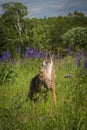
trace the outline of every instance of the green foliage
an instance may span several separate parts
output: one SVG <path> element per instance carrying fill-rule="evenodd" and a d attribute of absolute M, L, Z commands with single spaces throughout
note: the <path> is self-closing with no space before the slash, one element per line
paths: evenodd
<path fill-rule="evenodd" d="M 11 3 L 6 3 L 2 5 L 4 12 L 4 14 L 2 14 L 1 19 L 1 25 L 0 23 L 1 32 L 0 47 L 2 43 L 2 51 L 5 50 L 7 49 L 5 48 L 9 48 L 10 52 L 11 50 L 12 55 L 14 55 L 15 50 L 20 46 L 23 44 L 24 36 L 25 33 L 23 32 L 25 28 L 23 22 L 23 18 L 26 14 L 27 16 L 27 7 L 21 3 L 19 2 L 9 2 Z M 23 34 L 23 39 L 22 37 Z"/>
<path fill-rule="evenodd" d="M 64 59 L 60 62 L 56 61 L 55 64 L 56 71 L 57 77 L 56 93 L 57 97 L 57 107 L 55 107 L 54 108 L 52 95 L 50 91 L 48 93 L 48 99 L 46 103 L 45 101 L 41 99 L 37 102 L 30 102 L 28 98 L 27 97 L 29 89 L 29 84 L 32 77 L 36 75 L 39 71 L 42 62 L 37 59 L 35 61 L 31 60 L 26 60 L 23 62 L 15 64 L 16 70 L 14 71 L 18 74 L 18 78 L 13 82 L 12 83 L 5 86 L 5 84 L 1 85 L 0 86 L 0 96 L 1 94 L 0 103 L 0 129 L 3 130 L 8 130 L 6 129 L 13 130 L 17 129 L 26 130 L 55 130 L 86 130 L 87 126 L 87 75 L 87 71 L 83 69 L 83 64 L 78 69 L 75 62 L 75 61 L 73 57 L 69 56 Z M 64 78 L 66 74 L 70 74 L 72 76 L 69 78 Z"/>
<path fill-rule="evenodd" d="M 49 45 L 50 47 L 49 41 L 50 43 L 51 38 L 50 40 L 49 26 L 47 25 L 37 25 L 37 27 L 33 28 L 32 31 L 33 35 L 32 40 L 32 46 L 34 47 L 38 46 L 37 47 L 41 49 L 46 49 L 44 48 L 48 49 L 50 48 Z"/>
<path fill-rule="evenodd" d="M 2 5 L 4 12 L 0 18 L 0 53 L 8 49 L 10 50 L 12 56 L 14 56 L 17 49 L 17 48 L 21 46 L 23 48 L 23 52 L 27 46 L 34 47 L 36 47 L 40 49 L 52 50 L 53 52 L 58 53 L 58 48 L 61 48 L 65 53 L 64 43 L 63 45 L 62 36 L 64 34 L 71 29 L 75 27 L 86 27 L 87 25 L 87 17 L 82 13 L 76 11 L 72 13 L 70 13 L 66 16 L 62 16 L 45 18 L 41 19 L 37 18 L 33 18 L 23 17 L 26 16 L 28 14 L 26 6 L 19 2 L 11 2 L 9 3 L 5 3 Z M 83 34 L 77 33 L 76 39 L 78 43 L 75 43 L 79 45 L 78 46 L 82 47 L 82 44 L 84 44 L 84 48 L 85 48 L 85 44 L 86 42 L 81 39 L 83 38 L 79 39 L 80 36 L 86 36 L 86 32 L 83 32 L 83 30 L 82 30 Z M 85 37 L 84 39 L 86 40 Z M 82 42 L 84 43 L 81 43 Z M 85 35 L 84 34 L 85 33 Z"/>
<path fill-rule="evenodd" d="M 87 45 L 87 27 L 78 27 L 74 28 L 70 30 L 62 36 L 62 37 L 65 43 L 66 41 L 67 44 L 72 43 L 73 47 L 78 48 L 84 48 L 86 51 Z"/>
<path fill-rule="evenodd" d="M 0 84 L 7 84 L 13 82 L 17 77 L 17 72 L 15 66 L 13 64 L 7 63 L 3 62 L 5 63 L 0 63 Z"/>
<path fill-rule="evenodd" d="M 66 32 L 68 32 L 66 31 L 70 29 L 70 25 L 67 18 L 65 17 L 60 16 L 53 19 L 52 17 L 52 20 L 54 20 L 54 23 L 52 23 L 52 27 L 50 31 L 51 33 L 51 38 L 52 46 L 51 44 L 53 51 L 54 49 L 57 53 L 58 52 L 58 48 L 61 47 L 63 48 L 62 40 L 62 36 L 61 38 L 62 34 L 64 34 Z"/>

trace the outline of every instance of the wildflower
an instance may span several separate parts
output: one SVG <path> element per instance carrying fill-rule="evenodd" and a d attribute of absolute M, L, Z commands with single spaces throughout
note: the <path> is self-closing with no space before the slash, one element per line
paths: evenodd
<path fill-rule="evenodd" d="M 77 63 L 77 67 L 79 67 L 81 64 L 81 58 L 79 58 Z"/>
<path fill-rule="evenodd" d="M 78 68 L 81 64 L 81 61 L 83 57 L 85 54 L 84 50 L 83 50 L 79 52 L 78 51 L 75 55 L 76 60 L 77 58 L 77 66 Z"/>
<path fill-rule="evenodd" d="M 17 51 L 17 52 L 19 55 L 21 51 L 21 47 L 19 47 Z"/>
<path fill-rule="evenodd" d="M 25 53 L 25 57 L 30 58 L 32 53 L 32 48 L 28 47 L 27 46 Z"/>
<path fill-rule="evenodd" d="M 87 69 L 87 57 L 84 64 L 84 68 Z"/>
<path fill-rule="evenodd" d="M 27 47 L 25 53 L 25 57 L 29 59 L 30 57 L 31 59 L 38 58 L 43 58 L 45 55 L 45 51 L 40 51 L 36 48 L 32 49 L 34 48 Z"/>
<path fill-rule="evenodd" d="M 10 62 L 10 54 L 8 49 L 7 51 L 3 52 L 1 56 L 1 61 L 6 61 Z"/>

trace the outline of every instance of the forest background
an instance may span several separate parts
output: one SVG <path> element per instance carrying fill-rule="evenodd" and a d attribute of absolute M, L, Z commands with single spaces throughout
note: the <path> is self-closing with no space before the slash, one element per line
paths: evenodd
<path fill-rule="evenodd" d="M 40 50 L 49 50 L 57 54 L 62 53 L 60 54 L 64 55 L 68 52 L 67 51 L 66 49 L 70 46 L 72 46 L 73 50 L 74 51 L 79 49 L 80 48 L 85 49 L 86 51 L 87 45 L 86 43 L 87 39 L 87 15 L 86 17 L 83 13 L 76 11 L 72 12 L 74 13 L 69 13 L 65 16 L 51 17 L 45 18 L 47 17 L 41 18 L 28 18 L 27 15 L 28 14 L 27 7 L 21 3 L 19 2 L 9 2 L 11 3 L 6 3 L 2 5 L 4 13 L 0 16 L 0 55 L 1 55 L 3 51 L 9 50 L 11 54 L 12 58 L 13 57 L 15 56 L 18 49 L 19 48 L 21 48 L 21 54 L 25 53 L 26 47 L 37 48 Z"/>

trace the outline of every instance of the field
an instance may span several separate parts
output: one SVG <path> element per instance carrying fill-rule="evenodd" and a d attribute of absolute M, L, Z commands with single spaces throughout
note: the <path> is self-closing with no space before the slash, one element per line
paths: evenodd
<path fill-rule="evenodd" d="M 28 99 L 27 95 L 28 95 L 30 81 L 32 77 L 39 73 L 40 68 L 42 63 L 42 59 L 40 59 L 30 60 L 26 59 L 23 61 L 18 60 L 15 64 L 10 63 L 0 62 L 0 130 L 87 130 L 87 69 L 84 69 L 84 59 L 79 67 L 77 67 L 77 63 L 73 56 L 67 56 L 66 58 L 59 60 L 58 59 L 55 61 L 56 77 L 56 88 L 57 102 L 57 106 L 55 107 L 53 103 L 53 100 L 52 95 L 50 91 L 48 93 L 48 98 L 45 102 L 41 95 L 37 95 L 39 96 L 39 100 L 36 102 L 32 102 Z"/>

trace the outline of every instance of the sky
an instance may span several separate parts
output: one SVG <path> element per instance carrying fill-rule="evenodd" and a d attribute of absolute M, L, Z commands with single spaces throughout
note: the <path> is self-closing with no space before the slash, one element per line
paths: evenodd
<path fill-rule="evenodd" d="M 0 0 L 0 5 L 1 5 L 1 4 L 8 2 L 21 2 L 25 5 L 27 6 L 28 16 L 29 17 L 31 18 L 34 17 L 42 18 L 47 17 L 58 16 L 63 15 L 61 16 L 67 15 L 70 11 L 71 13 L 77 10 L 78 11 L 84 13 L 87 17 L 87 0 Z M 2 10 L 1 6 L 0 7 L 0 14 L 2 14 Z"/>

